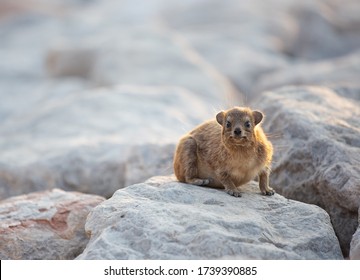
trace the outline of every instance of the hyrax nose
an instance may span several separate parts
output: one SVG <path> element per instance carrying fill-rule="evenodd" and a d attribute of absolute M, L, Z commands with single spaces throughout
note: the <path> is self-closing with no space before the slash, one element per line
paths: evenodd
<path fill-rule="evenodd" d="M 236 136 L 240 136 L 241 134 L 241 129 L 240 128 L 236 128 L 234 131 L 234 133 Z"/>

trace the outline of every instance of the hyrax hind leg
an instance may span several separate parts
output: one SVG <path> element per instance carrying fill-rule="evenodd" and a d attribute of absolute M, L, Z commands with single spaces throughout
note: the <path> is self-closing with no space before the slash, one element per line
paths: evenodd
<path fill-rule="evenodd" d="M 175 174 L 179 181 L 195 185 L 209 185 L 209 179 L 204 179 L 198 178 L 197 149 L 197 144 L 195 140 L 191 136 L 187 136 L 181 139 L 176 150 L 174 161 L 174 168 Z"/>
<path fill-rule="evenodd" d="M 260 190 L 264 195 L 268 195 L 269 196 L 274 195 L 275 191 L 270 187 L 269 186 L 269 176 L 270 170 L 268 167 L 264 167 L 266 168 L 259 174 L 259 186 Z"/>

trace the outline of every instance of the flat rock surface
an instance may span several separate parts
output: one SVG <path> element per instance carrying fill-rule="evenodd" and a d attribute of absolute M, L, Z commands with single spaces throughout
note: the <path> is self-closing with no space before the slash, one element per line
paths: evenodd
<path fill-rule="evenodd" d="M 90 237 L 90 242 L 78 259 L 342 259 L 340 247 L 331 225 L 328 214 L 319 207 L 289 200 L 277 194 L 271 197 L 262 196 L 255 181 L 243 187 L 243 195 L 240 199 L 230 196 L 222 190 L 193 186 L 174 181 L 174 177 L 154 177 L 144 183 L 130 186 L 117 191 L 112 198 L 97 206 L 88 217 L 85 230 Z"/>
<path fill-rule="evenodd" d="M 263 127 L 269 134 L 275 148 L 274 158 L 272 168 L 271 183 L 278 192 L 287 197 L 309 203 L 318 205 L 328 212 L 344 253 L 348 255 L 350 242 L 358 224 L 358 212 L 360 201 L 360 143 L 360 105 L 358 101 L 345 98 L 329 88 L 319 87 L 289 87 L 270 92 L 264 92 L 261 96 L 261 106 L 267 116 Z"/>
<path fill-rule="evenodd" d="M 18 260 L 16 259 L 28 260 L 33 259 L 46 260 L 73 259 L 82 252 L 88 241 L 84 228 L 85 221 L 89 211 L 104 200 L 103 197 L 72 192 L 65 192 L 58 189 L 54 189 L 44 192 L 40 192 L 9 198 L 0 202 L 0 257 L 2 260 L 7 259 Z"/>

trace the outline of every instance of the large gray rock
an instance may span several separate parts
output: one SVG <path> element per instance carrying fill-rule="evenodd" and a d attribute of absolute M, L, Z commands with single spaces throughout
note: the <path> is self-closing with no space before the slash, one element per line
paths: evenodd
<path fill-rule="evenodd" d="M 117 191 L 112 198 L 99 205 L 89 214 L 85 228 L 90 237 L 88 245 L 78 259 L 267 259 L 342 259 L 342 254 L 327 213 L 319 207 L 289 200 L 277 194 L 272 197 L 261 196 L 257 183 L 252 182 L 243 187 L 243 195 L 240 199 L 230 196 L 222 190 L 195 186 L 176 182 L 172 176 L 167 177 L 155 177 L 142 184 L 133 185 Z"/>
<path fill-rule="evenodd" d="M 289 5 L 288 12 L 288 19 L 292 26 L 291 33 L 288 33 L 286 38 L 283 38 L 283 52 L 289 56 L 304 60 L 317 60 L 341 56 L 358 50 L 360 39 L 360 33 L 359 31 L 360 21 L 359 17 L 354 16 L 360 12 L 360 3 L 357 1 L 350 1 L 345 4 L 338 1 L 328 0 L 321 0 L 319 1 L 306 1 L 306 3 L 295 1 Z"/>
<path fill-rule="evenodd" d="M 218 1 L 211 0 L 207 1 L 197 1 L 190 5 L 177 10 L 171 8 L 162 14 L 168 25 L 183 35 L 191 44 L 197 52 L 213 65 L 233 83 L 245 96 L 241 101 L 245 103 L 252 99 L 253 87 L 259 78 L 266 73 L 288 66 L 287 58 L 282 54 L 279 44 L 279 37 L 284 37 L 287 30 L 286 2 L 280 1 L 241 1 L 231 0 L 225 5 Z"/>
<path fill-rule="evenodd" d="M 210 106 L 217 107 L 225 106 L 228 101 L 236 102 L 240 99 L 236 91 L 232 86 L 230 82 L 213 67 L 201 59 L 191 46 L 173 34 L 173 31 L 159 28 L 154 29 L 146 28 L 127 28 L 123 30 L 118 29 L 115 36 L 111 36 L 102 40 L 102 46 L 107 46 L 100 48 L 98 56 L 92 72 L 92 80 L 96 83 L 102 85 L 127 84 L 158 86 L 177 86 L 185 88 L 191 91 L 195 97 L 200 98 Z"/>
<path fill-rule="evenodd" d="M 43 100 L 37 104 L 37 107 L 30 108 L 20 116 L 9 120 L 1 126 L 0 133 L 7 136 L 0 139 L 1 161 L 11 164 L 24 164 L 60 155 L 80 146 L 94 147 L 103 143 L 129 144 L 134 145 L 151 143 L 156 144 L 162 144 L 175 143 L 180 136 L 195 125 L 208 118 L 214 117 L 216 110 L 188 91 L 180 88 L 170 87 L 121 86 L 110 88 L 101 88 L 89 91 L 80 91 L 59 100 Z"/>
<path fill-rule="evenodd" d="M 65 192 L 58 189 L 54 189 L 50 191 L 41 192 L 9 198 L 0 202 L 0 259 L 43 259 L 73 259 L 82 252 L 88 241 L 84 228 L 85 221 L 89 211 L 104 200 L 103 197 L 72 192 Z"/>
<path fill-rule="evenodd" d="M 109 197 L 117 190 L 131 184 L 141 182 L 155 175 L 165 175 L 172 171 L 173 154 L 176 146 L 172 144 L 159 145 L 155 144 L 134 145 L 102 144 L 96 147 L 81 147 L 59 156 L 24 165 L 8 165 L 4 164 L 0 165 L 0 199 L 12 196 L 30 192 L 55 188 L 60 188 L 67 191 L 75 191 L 100 195 L 105 197 Z"/>
<path fill-rule="evenodd" d="M 254 89 L 255 92 L 261 92 L 264 90 L 271 90 L 281 86 L 292 85 L 321 85 L 335 87 L 343 86 L 347 87 L 351 86 L 360 88 L 360 82 L 358 78 L 360 70 L 360 52 L 358 51 L 341 57 L 319 61 L 304 61 L 293 63 L 290 67 L 274 71 L 260 78 Z M 359 94 L 357 94 L 357 95 L 359 99 Z"/>
<path fill-rule="evenodd" d="M 209 28 L 200 32 L 197 30 L 189 31 L 184 35 L 201 55 L 213 65 L 237 87 L 244 97 L 241 98 L 241 104 L 245 104 L 254 98 L 254 88 L 258 80 L 267 73 L 286 68 L 289 65 L 285 57 L 279 52 L 277 52 L 275 46 L 270 46 L 267 44 L 263 44 L 263 41 L 273 42 L 266 37 L 270 37 L 259 32 L 258 36 L 249 36 L 252 32 L 248 26 L 242 26 L 238 28 L 226 28 L 221 32 L 218 31 L 219 27 L 213 29 Z M 211 44 L 208 42 L 214 42 Z"/>
<path fill-rule="evenodd" d="M 348 99 L 337 94 L 332 89 L 321 87 L 287 87 L 273 92 L 263 92 L 258 104 L 267 116 L 264 128 L 269 134 L 275 148 L 274 158 L 272 168 L 271 183 L 278 192 L 286 197 L 317 205 L 326 210 L 329 214 L 345 256 L 349 255 L 349 245 L 358 223 L 358 211 L 360 204 L 360 146 L 360 103 L 354 99 Z"/>
<path fill-rule="evenodd" d="M 168 9 L 162 13 L 167 23 L 189 40 L 196 50 L 232 81 L 246 97 L 245 102 L 254 98 L 259 93 L 257 84 L 264 79 L 270 86 L 273 79 L 273 71 L 277 78 L 292 76 L 295 80 L 299 73 L 294 74 L 293 66 L 297 67 L 298 63 L 310 62 L 301 69 L 300 76 L 307 75 L 312 78 L 331 80 L 334 75 L 326 77 L 327 71 L 323 68 L 321 74 L 316 76 L 307 73 L 312 72 L 312 60 L 328 59 L 331 68 L 336 74 L 336 69 L 333 65 L 338 63 L 334 57 L 350 54 L 358 49 L 360 42 L 360 29 L 355 27 L 360 26 L 359 17 L 355 17 L 360 9 L 359 1 L 349 1 L 346 6 L 340 2 L 331 0 L 309 1 L 276 0 L 268 1 L 254 0 L 244 1 L 228 0 L 227 5 L 215 0 L 195 1 L 190 5 L 175 9 Z M 282 78 L 283 83 L 288 81 Z M 316 70 L 317 74 L 321 69 Z"/>
<path fill-rule="evenodd" d="M 171 172 L 174 146 L 180 136 L 197 124 L 214 115 L 215 111 L 203 103 L 190 92 L 180 88 L 164 87 L 119 86 L 121 87 L 99 89 L 91 91 L 81 91 L 60 100 L 45 100 L 35 108 L 29 108 L 23 117 L 8 119 L 0 129 L 0 133 L 7 136 L 0 139 L 1 162 L 0 167 L 0 197 L 4 198 L 13 195 L 55 187 L 97 194 L 109 197 L 114 191 L 131 183 L 140 182 L 154 175 L 163 175 Z"/>

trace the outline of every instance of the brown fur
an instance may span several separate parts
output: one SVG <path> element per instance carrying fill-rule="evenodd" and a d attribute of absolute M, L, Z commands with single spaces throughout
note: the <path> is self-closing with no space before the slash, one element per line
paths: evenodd
<path fill-rule="evenodd" d="M 268 183 L 273 150 L 271 142 L 268 141 L 260 125 L 264 115 L 258 111 L 253 111 L 249 108 L 235 107 L 227 111 L 222 111 L 217 114 L 216 119 L 205 122 L 181 138 L 176 149 L 174 160 L 174 171 L 177 179 L 181 182 L 197 185 L 204 185 L 212 187 L 223 188 L 231 195 L 237 196 L 241 196 L 238 187 L 259 176 L 259 186 L 262 193 L 266 195 L 274 195 L 273 189 L 269 187 Z"/>

